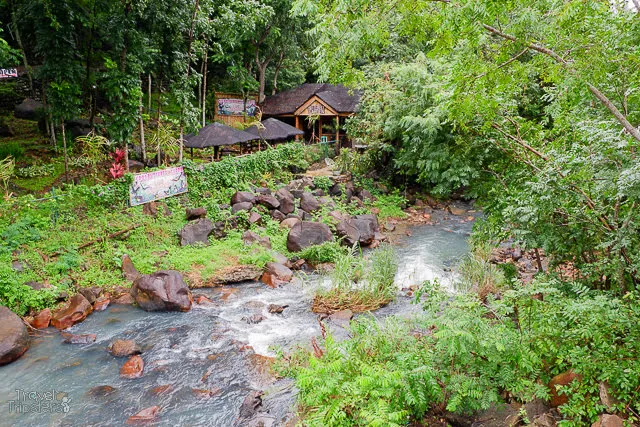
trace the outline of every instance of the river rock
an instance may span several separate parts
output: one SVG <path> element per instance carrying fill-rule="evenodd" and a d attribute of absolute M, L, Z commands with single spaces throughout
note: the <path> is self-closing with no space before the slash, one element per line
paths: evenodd
<path fill-rule="evenodd" d="M 282 281 L 287 282 L 291 281 L 293 277 L 293 273 L 291 269 L 282 264 L 274 262 L 268 262 L 265 266 L 266 271 L 276 276 L 276 278 Z"/>
<path fill-rule="evenodd" d="M 352 311 L 348 309 L 335 312 L 328 317 L 334 323 L 342 327 L 348 327 L 350 322 L 354 315 Z"/>
<path fill-rule="evenodd" d="M 63 332 L 61 334 L 65 340 L 62 342 L 69 344 L 88 344 L 92 343 L 96 341 L 96 334 L 81 334 L 79 335 Z"/>
<path fill-rule="evenodd" d="M 208 246 L 209 242 L 209 236 L 215 228 L 212 222 L 206 218 L 201 218 L 194 221 L 187 223 L 179 233 L 181 247 L 182 246 L 192 245 L 196 243 L 203 243 Z"/>
<path fill-rule="evenodd" d="M 120 375 L 124 378 L 133 379 L 141 377 L 143 373 L 144 369 L 144 362 L 141 356 L 135 355 L 128 359 L 120 369 Z"/>
<path fill-rule="evenodd" d="M 90 304 L 94 305 L 93 304 L 100 295 L 102 291 L 103 290 L 99 287 L 94 287 L 90 288 L 80 288 L 78 292 L 84 296 Z"/>
<path fill-rule="evenodd" d="M 132 424 L 147 423 L 152 421 L 156 419 L 161 409 L 159 406 L 151 406 L 153 407 L 146 408 L 134 415 L 129 417 L 127 420 L 127 424 Z"/>
<path fill-rule="evenodd" d="M 122 261 L 121 266 L 123 277 L 127 280 L 131 282 L 135 281 L 141 275 L 136 268 L 133 263 L 129 255 L 125 253 L 122 257 Z"/>
<path fill-rule="evenodd" d="M 150 216 L 156 219 L 158 214 L 157 205 L 155 201 L 152 201 L 148 203 L 144 203 L 142 211 L 144 215 Z"/>
<path fill-rule="evenodd" d="M 206 209 L 203 207 L 198 207 L 196 208 L 190 209 L 186 209 L 185 212 L 186 217 L 187 221 L 190 221 L 206 217 L 207 213 Z"/>
<path fill-rule="evenodd" d="M 250 230 L 248 230 L 243 233 L 242 238 L 244 244 L 247 245 L 258 244 L 268 249 L 272 248 L 271 247 L 271 242 L 269 236 L 261 237 L 256 233 Z"/>
<path fill-rule="evenodd" d="M 0 329 L 0 365 L 4 365 L 13 362 L 23 355 L 28 350 L 30 343 L 30 339 L 27 328 L 22 319 L 5 306 L 0 306 L 0 323 L 2 326 Z"/>
<path fill-rule="evenodd" d="M 256 202 L 258 204 L 264 206 L 270 210 L 274 209 L 278 209 L 280 207 L 280 203 L 278 199 L 275 197 L 271 195 L 266 194 L 262 194 L 257 197 Z"/>
<path fill-rule="evenodd" d="M 454 206 L 448 206 L 447 209 L 450 213 L 457 216 L 461 216 L 466 215 L 466 211 L 464 209 L 458 208 Z"/>
<path fill-rule="evenodd" d="M 321 244 L 333 240 L 333 236 L 328 226 L 324 223 L 303 221 L 293 226 L 289 232 L 287 239 L 287 249 L 292 252 L 298 252 L 308 247 Z"/>
<path fill-rule="evenodd" d="M 591 427 L 624 427 L 624 422 L 621 418 L 616 415 L 603 414 L 598 417 L 598 420 L 591 425 Z"/>
<path fill-rule="evenodd" d="M 374 239 L 375 235 L 374 225 L 371 221 L 362 219 L 350 219 L 340 222 L 336 227 L 337 235 L 343 238 L 343 243 L 349 246 L 352 246 L 357 243 L 363 245 L 370 245 Z"/>
<path fill-rule="evenodd" d="M 246 396 L 240 408 L 239 415 L 238 419 L 245 420 L 253 418 L 257 413 L 259 408 L 262 406 L 262 397 L 264 393 L 261 391 L 254 391 Z"/>
<path fill-rule="evenodd" d="M 110 343 L 106 350 L 115 357 L 125 357 L 135 355 L 141 353 L 141 348 L 132 340 L 127 340 L 117 339 Z"/>
<path fill-rule="evenodd" d="M 350 215 L 346 213 L 336 210 L 332 210 L 328 215 L 337 222 L 345 221 L 346 220 L 351 219 Z"/>
<path fill-rule="evenodd" d="M 252 265 L 239 265 L 237 266 L 229 266 L 217 272 L 216 274 L 206 286 L 211 284 L 214 285 L 223 285 L 229 283 L 237 283 L 256 280 L 261 275 L 262 271 L 259 267 Z"/>
<path fill-rule="evenodd" d="M 257 324 L 264 320 L 266 318 L 260 314 L 253 314 L 253 315 L 246 317 L 246 316 L 241 318 L 241 320 L 242 320 L 249 324 Z"/>
<path fill-rule="evenodd" d="M 110 303 L 110 298 L 108 297 L 101 297 L 94 302 L 93 306 L 93 310 L 96 311 L 103 311 L 107 308 Z"/>
<path fill-rule="evenodd" d="M 112 303 L 115 305 L 131 305 L 135 302 L 135 298 L 129 293 L 124 293 L 113 299 Z"/>
<path fill-rule="evenodd" d="M 194 297 L 194 299 L 195 303 L 199 305 L 208 304 L 212 302 L 207 296 L 200 294 Z"/>
<path fill-rule="evenodd" d="M 51 317 L 52 317 L 50 308 L 46 308 L 38 313 L 34 318 L 32 322 L 31 321 L 31 326 L 36 329 L 43 329 L 47 328 L 50 324 Z"/>
<path fill-rule="evenodd" d="M 66 329 L 82 321 L 93 311 L 93 307 L 85 297 L 80 294 L 75 294 L 70 300 L 67 307 L 54 313 L 51 320 L 51 324 L 58 329 Z"/>
<path fill-rule="evenodd" d="M 310 213 L 316 210 L 320 207 L 320 203 L 318 201 L 311 193 L 306 192 L 302 194 L 300 201 L 300 207 L 304 212 Z"/>
<path fill-rule="evenodd" d="M 368 190 L 364 189 L 362 189 L 358 194 L 359 198 L 363 201 L 371 201 L 373 200 L 373 196 L 372 195 Z"/>
<path fill-rule="evenodd" d="M 281 264 L 273 262 L 268 262 L 265 267 L 266 269 L 262 276 L 260 280 L 271 288 L 275 288 L 284 284 L 290 282 L 293 277 L 293 272 L 287 267 Z"/>
<path fill-rule="evenodd" d="M 287 305 L 281 305 L 273 304 L 269 304 L 267 307 L 268 312 L 274 314 L 280 314 L 289 306 Z"/>
<path fill-rule="evenodd" d="M 294 217 L 284 219 L 281 223 L 280 226 L 282 228 L 286 227 L 291 229 L 292 228 L 297 224 L 301 222 L 300 218 Z"/>
<path fill-rule="evenodd" d="M 137 303 L 140 307 L 146 311 L 180 311 L 185 312 L 191 310 L 192 300 L 192 296 L 190 291 L 179 272 L 172 270 L 154 272 L 149 275 L 143 275 L 134 282 L 131 292 Z"/>
<path fill-rule="evenodd" d="M 249 213 L 248 222 L 250 225 L 259 224 L 262 222 L 262 216 L 257 212 L 254 211 Z"/>
<path fill-rule="evenodd" d="M 254 204 L 256 200 L 256 196 L 253 193 L 244 191 L 237 191 L 232 197 L 230 202 L 232 206 L 241 203 L 247 203 Z"/>
<path fill-rule="evenodd" d="M 286 215 L 294 212 L 295 208 L 295 199 L 292 193 L 287 189 L 283 187 L 277 191 L 275 195 L 280 205 L 278 209 L 284 214 Z"/>
<path fill-rule="evenodd" d="M 372 223 L 374 231 L 378 232 L 379 230 L 380 232 L 379 222 L 378 224 L 377 216 L 373 214 L 360 214 L 362 215 L 357 215 L 353 218 L 360 220 L 368 221 Z"/>
<path fill-rule="evenodd" d="M 41 102 L 30 99 L 25 99 L 24 101 L 16 106 L 14 110 L 14 115 L 16 118 L 35 121 L 38 120 L 43 110 L 43 105 Z"/>
<path fill-rule="evenodd" d="M 578 374 L 571 370 L 570 370 L 552 378 L 548 386 L 550 390 L 550 398 L 551 396 L 550 405 L 553 407 L 557 407 L 568 403 L 568 395 L 564 394 L 559 394 L 557 390 L 556 386 L 567 386 L 575 380 L 580 381 L 582 376 Z"/>
<path fill-rule="evenodd" d="M 232 205 L 232 213 L 236 213 L 240 211 L 249 211 L 253 208 L 253 204 L 249 202 L 240 202 L 242 203 L 237 203 Z"/>
<path fill-rule="evenodd" d="M 106 385 L 102 385 L 100 386 L 96 386 L 91 388 L 86 394 L 91 397 L 94 398 L 99 398 L 107 396 L 117 391 L 114 387 Z"/>
<path fill-rule="evenodd" d="M 276 209 L 271 212 L 271 215 L 273 219 L 279 222 L 280 222 L 287 218 L 286 217 L 284 213 L 283 213 L 279 210 Z"/>

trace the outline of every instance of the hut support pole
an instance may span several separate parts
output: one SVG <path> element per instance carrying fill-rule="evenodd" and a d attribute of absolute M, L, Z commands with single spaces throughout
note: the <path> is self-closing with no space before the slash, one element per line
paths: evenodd
<path fill-rule="evenodd" d="M 295 116 L 295 127 L 300 130 L 304 130 L 300 128 L 300 118 L 299 116 Z M 295 138 L 296 141 L 299 141 L 300 139 L 300 135 L 296 135 Z"/>
<path fill-rule="evenodd" d="M 336 140 L 337 153 L 339 153 L 341 147 L 340 146 L 340 140 L 339 136 L 340 132 L 340 115 L 336 116 L 336 136 L 335 140 Z"/>

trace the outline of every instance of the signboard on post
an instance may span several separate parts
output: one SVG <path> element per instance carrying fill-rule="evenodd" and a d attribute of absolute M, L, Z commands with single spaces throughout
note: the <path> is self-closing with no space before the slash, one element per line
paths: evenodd
<path fill-rule="evenodd" d="M 228 98 L 224 99 L 218 99 L 218 115 L 235 116 L 243 116 L 245 113 L 245 101 L 242 99 L 233 99 Z M 246 102 L 246 116 L 255 116 L 256 110 L 256 104 L 255 100 L 247 99 Z"/>
<path fill-rule="evenodd" d="M 130 188 L 130 205 L 133 206 L 139 205 L 184 193 L 188 191 L 186 176 L 182 167 L 178 167 L 146 173 L 138 174 L 134 175 L 134 180 Z"/>
<path fill-rule="evenodd" d="M 0 79 L 5 78 L 17 78 L 18 76 L 18 72 L 16 68 L 5 69 L 1 68 L 0 69 Z"/>

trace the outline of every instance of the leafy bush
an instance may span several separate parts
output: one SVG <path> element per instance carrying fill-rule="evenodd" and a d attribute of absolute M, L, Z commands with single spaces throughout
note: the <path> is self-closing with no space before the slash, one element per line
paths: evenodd
<path fill-rule="evenodd" d="M 395 192 L 394 194 L 382 195 L 377 196 L 375 201 L 373 202 L 373 206 L 379 210 L 378 219 L 382 221 L 388 218 L 402 218 L 407 217 L 403 210 L 407 203 L 407 200 L 402 196 Z"/>
<path fill-rule="evenodd" d="M 86 157 L 77 157 L 73 158 L 69 158 L 69 166 L 79 168 L 85 168 L 93 165 L 93 161 L 90 159 Z"/>
<path fill-rule="evenodd" d="M 195 199 L 207 198 L 204 195 L 218 192 L 222 189 L 241 189 L 248 188 L 248 183 L 261 181 L 266 173 L 276 177 L 285 177 L 290 167 L 304 167 L 308 166 L 304 160 L 304 146 L 298 143 L 290 143 L 242 157 L 225 157 L 222 161 L 200 165 L 187 161 L 183 162 L 188 180 L 190 198 Z"/>
<path fill-rule="evenodd" d="M 6 306 L 19 315 L 26 315 L 30 309 L 39 310 L 53 305 L 56 296 L 58 292 L 54 289 L 45 289 L 36 291 L 30 287 L 19 282 L 16 274 L 10 266 L 0 264 L 0 304 Z"/>
<path fill-rule="evenodd" d="M 318 176 L 313 178 L 313 183 L 315 187 L 321 189 L 327 193 L 328 193 L 330 189 L 333 185 L 333 182 L 329 177 L 325 176 Z"/>
<path fill-rule="evenodd" d="M 18 142 L 12 141 L 7 142 L 2 142 L 0 145 L 0 160 L 10 156 L 18 160 L 24 157 L 25 149 L 23 145 Z"/>
<path fill-rule="evenodd" d="M 612 396 L 619 400 L 614 408 L 634 422 L 640 409 L 640 331 L 637 327 L 640 317 L 639 293 L 632 293 L 621 299 L 578 285 L 571 286 L 561 292 L 557 281 L 535 283 L 504 292 L 503 299 L 484 303 L 471 293 L 452 297 L 435 283 L 427 283 L 418 295 L 425 310 L 418 319 L 410 321 L 391 320 L 383 325 L 372 319 L 359 319 L 352 327 L 352 338 L 338 344 L 329 337 L 324 341 L 324 354 L 320 359 L 303 350 L 286 359 L 292 362 L 284 365 L 284 372 L 295 377 L 305 426 L 328 426 L 405 425 L 408 417 L 419 419 L 429 410 L 468 413 L 487 408 L 507 394 L 521 402 L 548 397 L 549 389 L 545 386 L 553 376 L 571 369 L 583 377 L 560 391 L 569 396 L 569 402 L 558 409 L 566 417 L 563 426 L 590 425 L 604 409 L 598 394 L 598 383 L 608 382 Z"/>

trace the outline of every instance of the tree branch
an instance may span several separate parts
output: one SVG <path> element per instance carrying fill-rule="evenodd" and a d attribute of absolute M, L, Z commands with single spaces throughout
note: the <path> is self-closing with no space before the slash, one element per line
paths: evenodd
<path fill-rule="evenodd" d="M 640 131 L 629 122 L 626 118 L 610 100 L 598 89 L 590 83 L 585 81 L 585 83 L 590 91 L 613 115 L 616 119 L 634 139 L 640 142 Z M 528 49 L 534 50 L 550 57 L 560 64 L 572 74 L 577 75 L 577 71 L 570 66 L 570 62 L 566 60 L 552 50 L 544 46 L 537 43 L 530 43 L 526 45 Z M 505 39 L 515 42 L 520 42 L 515 36 L 507 34 L 495 28 L 485 24 L 482 24 L 485 29 L 491 33 Z"/>

